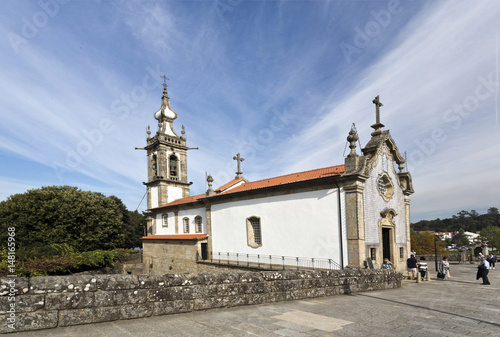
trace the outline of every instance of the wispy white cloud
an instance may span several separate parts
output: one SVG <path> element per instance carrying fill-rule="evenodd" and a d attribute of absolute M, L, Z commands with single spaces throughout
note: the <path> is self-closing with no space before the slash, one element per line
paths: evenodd
<path fill-rule="evenodd" d="M 428 2 L 424 6 L 402 1 L 402 11 L 348 64 L 339 46 L 342 41 L 352 41 L 355 26 L 364 28 L 368 20 L 374 20 L 371 11 L 387 10 L 386 2 L 241 2 L 222 14 L 209 2 L 160 2 L 122 1 L 93 7 L 82 2 L 69 4 L 17 54 L 8 44 L 0 44 L 2 122 L 0 126 L 0 149 L 6 166 L 14 155 L 48 166 L 60 168 L 42 184 L 70 184 L 122 197 L 130 208 L 135 208 L 144 192 L 146 158 L 143 151 L 133 150 L 145 144 L 145 127 L 150 124 L 154 132 L 156 128 L 153 112 L 159 107 L 161 95 L 159 74 L 167 74 L 172 107 L 180 115 L 175 124 L 176 132 L 184 123 L 189 144 L 201 150 L 188 152 L 189 174 L 193 193 L 203 193 L 206 170 L 219 179 L 215 183 L 222 184 L 233 177 L 236 165 L 232 158 L 238 151 L 247 158 L 243 165 L 245 176 L 251 180 L 340 163 L 351 124 L 355 121 L 363 146 L 368 141 L 374 119 L 373 97 L 379 94 L 383 103 L 382 118 L 402 151 L 407 151 L 417 193 L 412 198 L 413 215 L 453 211 L 456 204 L 475 206 L 500 199 L 488 186 L 499 179 L 483 169 L 482 176 L 491 180 L 488 185 L 479 176 L 462 183 L 462 177 L 475 171 L 479 161 L 492 170 L 500 164 L 495 114 L 498 86 L 468 114 L 446 113 L 469 97 L 477 97 L 476 90 L 496 72 L 499 4 L 492 2 L 469 3 L 460 1 Z M 11 20 L 0 20 L 0 34 L 20 30 L 21 18 L 28 9 L 13 6 Z M 482 188 L 481 202 L 475 203 L 452 191 L 458 180 L 463 191 Z M 19 176 L 5 176 L 1 191 L 23 189 L 23 180 Z M 421 147 L 429 140 L 435 141 L 432 151 Z M 432 138 L 437 129 L 442 130 L 439 144 Z M 10 179 L 18 179 L 16 184 L 5 184 Z M 144 79 L 150 79 L 144 91 Z M 32 12 L 41 9 L 32 5 Z M 34 182 L 26 179 L 27 187 Z M 103 123 L 109 127 L 101 131 Z"/>

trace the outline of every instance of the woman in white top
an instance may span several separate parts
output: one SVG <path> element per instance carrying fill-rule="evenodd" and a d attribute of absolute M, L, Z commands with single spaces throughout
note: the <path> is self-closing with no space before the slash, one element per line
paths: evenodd
<path fill-rule="evenodd" d="M 443 280 L 448 280 L 450 266 L 446 256 L 445 256 L 441 262 L 439 267 L 439 271 L 444 274 L 444 276 Z"/>

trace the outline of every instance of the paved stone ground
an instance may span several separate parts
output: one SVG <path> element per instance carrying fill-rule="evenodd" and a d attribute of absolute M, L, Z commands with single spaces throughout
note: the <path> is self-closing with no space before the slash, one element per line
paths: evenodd
<path fill-rule="evenodd" d="M 180 314 L 61 328 L 33 332 L 15 333 L 14 337 L 29 336 L 43 337 L 76 336 L 103 337 L 154 336 L 287 336 L 295 337 L 318 336 L 477 336 L 500 336 L 500 270 L 490 270 L 490 286 L 481 285 L 481 280 L 476 281 L 476 264 L 459 265 L 451 265 L 451 279 L 447 281 L 438 280 L 433 277 L 430 282 L 417 283 L 413 281 L 404 281 L 402 288 L 398 289 L 328 297 L 261 305 L 211 310 Z"/>

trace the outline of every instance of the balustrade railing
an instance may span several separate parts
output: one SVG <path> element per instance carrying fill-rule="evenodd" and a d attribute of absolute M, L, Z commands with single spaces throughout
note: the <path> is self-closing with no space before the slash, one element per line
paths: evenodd
<path fill-rule="evenodd" d="M 337 270 L 342 269 L 340 265 L 332 259 L 324 258 L 316 258 L 294 257 L 274 255 L 252 254 L 221 252 L 208 253 L 208 258 L 203 260 L 197 253 L 197 261 L 204 261 L 226 265 L 246 267 L 248 268 L 267 269 L 271 270 L 302 269 L 310 269 L 315 270 L 319 269 L 324 270 Z"/>

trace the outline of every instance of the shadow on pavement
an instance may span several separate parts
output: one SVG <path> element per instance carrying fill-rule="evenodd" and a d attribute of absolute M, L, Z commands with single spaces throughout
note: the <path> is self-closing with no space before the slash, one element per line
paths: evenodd
<path fill-rule="evenodd" d="M 488 324 L 496 327 L 500 327 L 500 324 L 476 318 L 466 316 L 453 313 L 427 307 L 413 304 L 410 304 L 394 300 L 387 299 L 374 296 L 372 296 L 364 294 L 358 294 L 355 296 L 361 296 L 379 300 L 384 301 L 395 303 L 412 307 L 413 308 L 418 308 L 436 312 L 453 316 L 467 319 L 482 323 Z M 457 282 L 462 282 L 464 281 L 454 281 Z M 463 282 L 465 283 L 469 283 L 470 282 Z"/>

